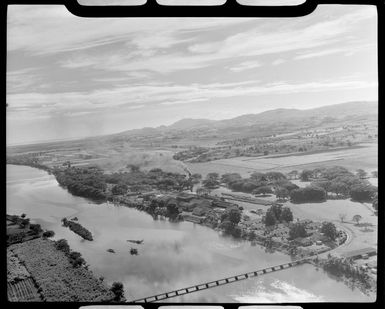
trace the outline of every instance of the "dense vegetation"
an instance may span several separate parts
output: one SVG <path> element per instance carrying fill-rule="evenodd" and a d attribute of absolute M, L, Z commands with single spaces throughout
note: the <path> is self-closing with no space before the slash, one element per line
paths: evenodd
<path fill-rule="evenodd" d="M 326 192 L 323 188 L 315 186 L 308 186 L 308 187 L 296 189 L 290 192 L 290 196 L 291 202 L 295 203 L 316 202 L 322 202 L 326 200 Z"/>
<path fill-rule="evenodd" d="M 328 259 L 321 262 L 323 269 L 329 273 L 340 278 L 344 277 L 350 280 L 355 281 L 361 284 L 361 288 L 366 291 L 371 287 L 369 275 L 367 274 L 365 270 L 355 265 L 349 260 L 331 256 L 329 253 Z"/>
<path fill-rule="evenodd" d="M 293 215 L 291 209 L 288 207 L 283 207 L 280 205 L 272 205 L 266 212 L 265 216 L 264 216 L 263 220 L 266 226 L 272 226 L 279 223 L 286 222 L 292 222 L 293 220 Z"/>
<path fill-rule="evenodd" d="M 24 214 L 22 216 L 12 215 L 7 215 L 7 245 L 13 244 L 40 237 L 42 235 L 43 231 L 39 224 L 31 224 L 29 218 L 26 218 Z"/>
<path fill-rule="evenodd" d="M 80 253 L 75 251 L 71 251 L 67 241 L 65 239 L 61 239 L 55 242 L 55 248 L 61 251 L 67 256 L 68 260 L 73 267 L 79 267 L 84 265 L 85 267 L 86 263 L 85 261 L 82 257 Z"/>
<path fill-rule="evenodd" d="M 265 173 L 255 172 L 250 175 L 250 178 L 243 178 L 237 173 L 226 173 L 221 176 L 220 181 L 226 185 L 230 189 L 234 191 L 242 192 L 247 193 L 251 193 L 256 195 L 263 194 L 270 194 L 274 192 L 279 192 L 281 197 L 284 198 L 288 196 L 289 192 L 293 190 L 298 188 L 298 186 L 289 181 L 285 175 L 279 172 L 269 172 Z"/>
<path fill-rule="evenodd" d="M 295 239 L 301 237 L 306 237 L 307 235 L 306 228 L 305 224 L 304 224 L 300 222 L 296 222 L 290 226 L 289 233 L 290 240 L 291 239 Z"/>
<path fill-rule="evenodd" d="M 125 300 L 124 293 L 124 287 L 122 283 L 120 282 L 114 282 L 112 285 L 111 289 L 110 289 L 111 291 L 114 295 L 114 301 L 119 302 L 121 302 Z"/>
<path fill-rule="evenodd" d="M 26 154 L 22 154 L 10 156 L 7 156 L 6 161 L 7 164 L 20 165 L 24 165 L 29 166 L 48 171 L 48 173 L 51 169 L 44 165 L 43 165 L 40 159 L 39 158 L 40 153 L 34 153 L 32 154 L 28 153 Z"/>
<path fill-rule="evenodd" d="M 75 167 L 59 168 L 55 168 L 53 172 L 59 184 L 67 188 L 69 192 L 75 195 L 99 200 L 106 198 L 106 190 L 107 186 L 105 181 L 105 177 L 101 169 L 92 166 L 88 167 L 79 168 Z"/>
<path fill-rule="evenodd" d="M 302 172 L 301 177 L 302 178 L 305 171 L 306 179 L 313 180 L 313 185 L 324 189 L 326 193 L 334 194 L 338 197 L 343 198 L 347 198 L 349 197 L 357 201 L 371 201 L 378 189 L 372 185 L 365 179 L 366 173 L 358 169 L 356 175 L 343 167 L 337 166 L 328 168 L 320 168 L 312 170 L 306 170 Z"/>
<path fill-rule="evenodd" d="M 326 236 L 333 241 L 336 239 L 338 234 L 336 226 L 331 222 L 323 222 L 321 229 L 321 232 Z"/>
<path fill-rule="evenodd" d="M 121 194 L 130 190 L 131 192 L 144 191 L 148 191 L 153 189 L 181 191 L 187 189 L 192 189 L 193 184 L 200 176 L 199 174 L 191 175 L 195 177 L 186 178 L 185 175 L 176 173 L 166 172 L 159 168 L 154 168 L 147 172 L 132 168 L 130 172 L 121 172 L 105 175 L 105 179 L 106 183 L 115 185 L 112 190 L 112 193 L 117 194 Z"/>
<path fill-rule="evenodd" d="M 84 267 L 74 267 L 71 262 L 67 254 L 57 249 L 54 242 L 40 238 L 19 244 L 12 245 L 12 250 L 18 257 L 25 266 L 36 282 L 39 288 L 39 290 L 45 301 L 76 302 L 94 302 L 92 301 L 106 302 L 111 301 L 114 297 L 113 293 L 99 280 L 93 276 L 91 272 Z"/>
<path fill-rule="evenodd" d="M 69 227 L 69 229 L 80 236 L 84 239 L 91 241 L 93 240 L 93 238 L 91 232 L 85 228 L 80 224 L 76 222 L 63 218 L 62 220 L 63 226 L 68 227 Z"/>
<path fill-rule="evenodd" d="M 242 230 L 238 225 L 239 221 L 240 223 L 241 217 L 242 215 L 240 210 L 238 209 L 230 209 L 222 214 L 221 219 L 221 223 L 219 227 L 225 232 L 225 234 L 231 235 L 239 239 L 242 235 Z"/>

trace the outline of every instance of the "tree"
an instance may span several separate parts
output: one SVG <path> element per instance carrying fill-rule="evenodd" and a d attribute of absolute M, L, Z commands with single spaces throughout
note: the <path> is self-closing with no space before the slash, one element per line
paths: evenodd
<path fill-rule="evenodd" d="M 321 232 L 325 234 L 324 235 L 328 237 L 332 240 L 334 241 L 336 238 L 338 233 L 337 232 L 336 226 L 331 222 L 323 222 L 321 229 Z"/>
<path fill-rule="evenodd" d="M 118 184 L 114 186 L 111 190 L 111 192 L 115 195 L 123 195 L 127 193 L 128 187 L 126 184 Z"/>
<path fill-rule="evenodd" d="M 350 195 L 353 200 L 360 201 L 371 201 L 373 197 L 377 190 L 377 188 L 371 185 L 363 184 L 356 184 L 351 187 L 350 191 Z"/>
<path fill-rule="evenodd" d="M 201 196 L 204 195 L 206 195 L 210 192 L 205 188 L 200 187 L 200 189 L 199 187 L 196 191 L 196 194 Z"/>
<path fill-rule="evenodd" d="M 198 173 L 195 173 L 191 175 L 191 179 L 193 184 L 198 184 L 202 178 L 202 175 Z"/>
<path fill-rule="evenodd" d="M 362 218 L 362 216 L 357 214 L 358 215 L 354 215 L 352 219 L 352 220 L 356 222 L 356 223 L 358 226 L 359 222 Z"/>
<path fill-rule="evenodd" d="M 252 241 L 256 240 L 257 236 L 254 230 L 253 230 L 249 233 L 248 238 L 251 242 Z"/>
<path fill-rule="evenodd" d="M 271 209 L 268 209 L 266 212 L 266 214 L 264 218 L 264 222 L 266 226 L 271 226 L 275 225 L 277 220 L 274 213 Z"/>
<path fill-rule="evenodd" d="M 282 187 L 278 187 L 275 191 L 275 194 L 278 199 L 285 199 L 289 197 L 289 190 L 285 189 L 287 188 Z"/>
<path fill-rule="evenodd" d="M 293 221 L 293 214 L 290 208 L 288 207 L 283 207 L 282 210 L 280 217 L 280 221 L 291 222 Z"/>
<path fill-rule="evenodd" d="M 28 226 L 30 223 L 30 219 L 28 218 L 24 219 L 21 219 L 19 223 L 18 223 L 20 228 L 24 228 Z"/>
<path fill-rule="evenodd" d="M 341 222 L 343 223 L 347 215 L 346 213 L 340 213 L 339 216 Z"/>
<path fill-rule="evenodd" d="M 275 204 L 269 207 L 268 211 L 272 211 L 276 219 L 277 220 L 279 221 L 281 217 L 282 211 L 282 206 L 277 204 Z"/>
<path fill-rule="evenodd" d="M 298 171 L 296 170 L 294 170 L 290 172 L 289 171 L 288 175 L 290 179 L 297 179 L 298 177 Z"/>
<path fill-rule="evenodd" d="M 208 178 L 206 179 L 202 182 L 203 186 L 207 189 L 214 189 L 218 187 L 219 187 L 219 181 L 213 178 Z"/>
<path fill-rule="evenodd" d="M 285 180 L 287 179 L 285 175 L 283 173 L 279 172 L 271 171 L 273 172 L 269 172 L 265 173 L 265 177 L 266 177 L 268 181 L 272 181 Z"/>
<path fill-rule="evenodd" d="M 227 234 L 232 234 L 233 228 L 234 228 L 234 224 L 230 222 L 230 221 L 226 219 L 227 220 L 222 221 L 219 227 L 220 229 L 225 230 L 223 231 Z"/>
<path fill-rule="evenodd" d="M 58 250 L 62 251 L 68 255 L 70 252 L 70 248 L 67 241 L 65 239 L 61 239 L 55 242 L 55 246 Z"/>
<path fill-rule="evenodd" d="M 313 172 L 312 170 L 308 170 L 307 169 L 303 170 L 300 174 L 300 177 L 301 181 L 309 181 L 312 176 Z"/>
<path fill-rule="evenodd" d="M 348 195 L 349 191 L 349 188 L 345 183 L 337 181 L 332 181 L 330 184 L 329 191 L 337 194 L 338 197 L 340 195 L 344 196 Z"/>
<path fill-rule="evenodd" d="M 321 202 L 326 200 L 326 191 L 322 188 L 312 185 L 307 187 L 303 188 L 296 189 L 291 191 L 290 196 L 291 201 L 295 203 L 312 202 Z"/>
<path fill-rule="evenodd" d="M 179 214 L 179 210 L 177 204 L 175 202 L 171 201 L 172 202 L 168 202 L 166 207 L 167 209 L 167 217 L 169 217 L 171 219 L 176 219 Z"/>
<path fill-rule="evenodd" d="M 50 230 L 48 230 L 44 232 L 42 236 L 48 238 L 53 237 L 55 235 L 54 231 Z"/>
<path fill-rule="evenodd" d="M 240 210 L 233 208 L 229 211 L 228 219 L 232 224 L 236 225 L 240 222 L 241 218 L 242 215 Z"/>
<path fill-rule="evenodd" d="M 221 176 L 221 182 L 228 184 L 233 182 L 241 180 L 242 178 L 239 173 L 226 173 Z"/>
<path fill-rule="evenodd" d="M 237 226 L 234 226 L 231 235 L 232 233 L 232 236 L 236 238 L 240 238 L 242 235 L 242 231 L 241 227 Z"/>
<path fill-rule="evenodd" d="M 72 253 L 71 251 L 68 257 L 70 262 L 74 268 L 79 267 L 86 264 L 85 260 L 84 260 L 79 252 L 73 251 Z"/>
<path fill-rule="evenodd" d="M 22 215 L 21 213 L 21 218 L 23 218 L 23 220 L 26 216 L 26 214 L 24 212 Z"/>
<path fill-rule="evenodd" d="M 31 230 L 34 234 L 38 234 L 42 232 L 42 230 L 40 224 L 30 224 L 30 228 Z"/>
<path fill-rule="evenodd" d="M 270 194 L 273 193 L 273 192 L 270 186 L 262 186 L 257 188 L 252 191 L 252 194 L 257 195 L 261 194 L 262 195 Z"/>
<path fill-rule="evenodd" d="M 258 172 L 253 172 L 250 176 L 251 179 L 258 181 L 267 181 L 267 179 L 264 173 Z"/>
<path fill-rule="evenodd" d="M 367 172 L 362 169 L 357 169 L 356 171 L 356 175 L 361 179 L 363 179 L 367 176 Z"/>
<path fill-rule="evenodd" d="M 291 239 L 295 239 L 299 237 L 306 237 L 307 235 L 307 231 L 306 233 L 305 225 L 302 223 L 298 222 L 291 225 L 289 231 L 289 235 Z"/>
<path fill-rule="evenodd" d="M 213 179 L 217 181 L 218 181 L 219 177 L 219 174 L 215 172 L 211 172 L 213 173 L 209 173 L 206 175 L 206 179 Z"/>
<path fill-rule="evenodd" d="M 114 282 L 112 285 L 111 289 L 110 289 L 115 296 L 114 299 L 116 301 L 122 301 L 124 298 L 124 287 L 122 283 L 120 282 Z"/>

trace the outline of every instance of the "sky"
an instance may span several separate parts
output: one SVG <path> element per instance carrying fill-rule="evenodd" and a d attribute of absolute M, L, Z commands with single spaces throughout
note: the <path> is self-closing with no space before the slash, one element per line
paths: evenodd
<path fill-rule="evenodd" d="M 355 6 L 329 5 L 319 6 L 311 15 L 295 18 L 83 18 L 74 16 L 63 6 L 32 6 L 12 5 L 8 7 L 7 60 L 7 144 L 30 143 L 37 141 L 77 138 L 114 133 L 136 128 L 168 125 L 183 118 L 226 119 L 249 113 L 257 113 L 277 108 L 292 108 L 305 109 L 356 100 L 377 100 L 377 14 L 374 6 Z"/>

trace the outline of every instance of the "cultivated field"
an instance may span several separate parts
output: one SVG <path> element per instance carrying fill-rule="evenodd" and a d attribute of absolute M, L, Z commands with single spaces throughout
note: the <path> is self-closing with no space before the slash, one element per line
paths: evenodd
<path fill-rule="evenodd" d="M 378 164 L 377 154 L 378 148 L 377 144 L 363 144 L 361 147 L 310 154 L 292 154 L 275 156 L 268 156 L 256 158 L 240 157 L 213 161 L 202 163 L 185 163 L 193 173 L 201 173 L 203 176 L 211 172 L 216 172 L 221 174 L 228 173 L 238 173 L 245 177 L 255 171 L 265 172 L 274 170 L 284 172 L 288 172 L 292 170 L 313 169 L 319 167 L 333 166 L 336 165 L 342 166 L 354 171 L 360 167 L 368 172 L 377 170 Z"/>

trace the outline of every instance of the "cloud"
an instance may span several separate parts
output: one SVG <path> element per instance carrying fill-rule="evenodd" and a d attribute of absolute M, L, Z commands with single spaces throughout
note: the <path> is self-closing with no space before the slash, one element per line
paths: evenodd
<path fill-rule="evenodd" d="M 323 46 L 339 42 L 342 34 L 349 33 L 358 22 L 365 19 L 373 17 L 375 12 L 370 9 L 365 9 L 343 15 L 338 18 L 311 24 L 304 28 L 281 29 L 269 28 L 269 31 L 261 31 L 258 26 L 248 31 L 242 32 L 228 37 L 222 41 L 218 41 L 195 44 L 189 47 L 190 52 L 202 55 L 206 55 L 215 52 L 218 58 L 222 58 L 246 56 L 254 56 L 287 52 Z"/>
<path fill-rule="evenodd" d="M 64 6 L 41 6 L 37 5 L 32 7 L 20 5 L 21 6 L 10 6 L 8 12 L 8 51 L 21 50 L 40 55 L 81 50 L 89 49 L 93 47 L 122 43 L 129 43 L 140 49 L 169 47 L 180 42 L 178 35 L 186 31 L 207 31 L 244 23 L 249 20 L 240 18 L 229 19 L 221 18 L 215 19 L 173 18 L 167 19 L 145 18 L 115 19 L 117 18 L 90 19 L 77 17 L 68 12 Z"/>
<path fill-rule="evenodd" d="M 124 110 L 147 108 L 156 104 L 165 106 L 169 105 L 190 104 L 207 101 L 214 99 L 250 96 L 285 94 L 313 92 L 321 92 L 333 90 L 342 90 L 370 88 L 377 87 L 377 83 L 366 82 L 350 77 L 344 79 L 328 80 L 300 83 L 278 82 L 263 84 L 259 81 L 249 81 L 230 83 L 193 84 L 185 85 L 166 83 L 152 83 L 146 85 L 136 84 L 124 87 L 118 87 L 108 90 L 104 89 L 88 92 L 40 93 L 8 94 L 7 99 L 9 116 L 21 117 L 22 113 L 26 117 L 30 115 L 42 116 L 47 115 L 62 115 L 66 113 L 73 115 L 82 115 L 87 112 L 100 113 L 105 113 L 115 109 Z"/>
<path fill-rule="evenodd" d="M 26 68 L 24 69 L 16 70 L 12 71 L 8 71 L 6 76 L 7 84 L 7 93 L 10 93 L 17 92 L 37 83 L 42 79 L 35 68 Z"/>
<path fill-rule="evenodd" d="M 91 68 L 112 71 L 146 71 L 167 74 L 185 70 L 194 70 L 222 64 L 226 61 L 237 60 L 241 57 L 253 57 L 290 52 L 296 52 L 338 44 L 343 40 L 348 40 L 345 35 L 354 31 L 356 25 L 361 21 L 374 16 L 375 10 L 364 8 L 343 14 L 339 17 L 310 23 L 308 17 L 295 21 L 290 21 L 286 24 L 282 21 L 241 18 L 199 18 L 182 18 L 159 19 L 154 18 L 106 19 L 86 19 L 73 16 L 62 6 L 34 6 L 33 10 L 27 6 L 9 7 L 8 32 L 8 52 L 21 51 L 31 56 L 64 53 L 69 55 L 59 60 L 58 64 L 67 69 Z M 234 68 L 235 73 L 252 66 L 248 63 L 244 67 Z"/>
<path fill-rule="evenodd" d="M 373 10 L 367 8 L 344 14 L 340 17 L 324 21 L 320 21 L 300 27 L 294 23 L 284 28 L 278 23 L 278 27 L 273 27 L 274 23 L 268 23 L 262 26 L 261 20 L 248 20 L 244 25 L 246 29 L 235 34 L 221 35 L 223 38 L 219 40 L 204 39 L 205 34 L 195 44 L 187 44 L 198 39 L 194 36 L 185 37 L 185 32 L 202 31 L 192 20 L 186 20 L 187 25 L 182 26 L 175 23 L 169 24 L 169 26 L 179 25 L 173 31 L 167 30 L 161 31 L 165 27 L 154 20 L 145 21 L 160 29 L 154 34 L 147 31 L 139 31 L 140 35 L 134 34 L 124 43 L 128 47 L 133 45 L 136 49 L 117 48 L 114 54 L 100 54 L 91 59 L 72 59 L 67 63 L 63 63 L 64 67 L 76 67 L 87 66 L 112 71 L 150 71 L 165 74 L 186 70 L 200 69 L 221 64 L 225 61 L 232 61 L 241 57 L 254 57 L 291 52 L 302 53 L 307 50 L 325 48 L 329 50 L 313 52 L 308 57 L 314 57 L 318 52 L 320 56 L 338 52 L 341 47 L 329 47 L 337 45 L 341 46 L 342 40 L 350 40 L 348 35 L 360 21 L 373 17 Z M 256 67 L 261 63 L 256 60 L 245 62 L 241 66 L 236 66 L 231 70 L 238 72 Z M 349 45 L 352 49 L 362 48 L 359 41 L 354 42 Z M 211 23 L 205 19 L 200 19 L 201 24 Z M 298 55 L 297 59 L 306 58 L 306 55 Z M 274 65 L 281 63 L 276 61 Z M 206 34 L 210 32 L 205 30 Z"/>
<path fill-rule="evenodd" d="M 346 55 L 352 55 L 355 53 L 366 50 L 370 50 L 370 49 L 374 50 L 375 46 L 374 44 L 366 44 L 364 45 L 353 45 L 343 46 L 339 48 L 333 48 L 315 51 L 308 52 L 304 52 L 294 58 L 295 60 L 306 59 L 325 56 L 334 54 L 343 53 Z"/>
<path fill-rule="evenodd" d="M 234 67 L 230 67 L 230 70 L 236 72 L 241 72 L 241 71 L 253 69 L 261 66 L 261 63 L 258 61 L 246 61 L 239 64 L 239 65 Z"/>
<path fill-rule="evenodd" d="M 272 62 L 272 66 L 273 64 L 275 66 L 286 62 L 286 60 L 281 58 L 279 58 L 275 60 Z"/>

